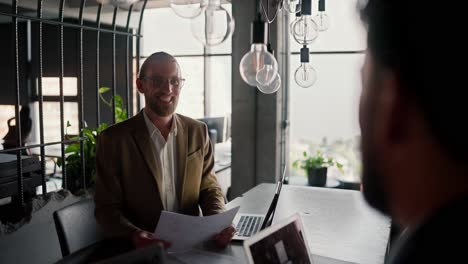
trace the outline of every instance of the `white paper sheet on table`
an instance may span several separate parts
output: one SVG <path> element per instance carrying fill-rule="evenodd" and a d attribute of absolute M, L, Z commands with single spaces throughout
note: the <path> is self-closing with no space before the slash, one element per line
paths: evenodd
<path fill-rule="evenodd" d="M 170 252 L 178 252 L 192 249 L 195 245 L 208 240 L 216 234 L 231 225 L 233 220 L 240 207 L 236 207 L 219 214 L 203 217 L 191 216 L 165 211 L 162 212 L 157 226 L 155 230 L 155 236 L 159 239 L 167 241 L 171 243 Z"/>

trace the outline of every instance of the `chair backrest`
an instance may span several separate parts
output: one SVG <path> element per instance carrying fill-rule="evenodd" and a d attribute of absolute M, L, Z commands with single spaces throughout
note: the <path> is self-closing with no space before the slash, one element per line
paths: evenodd
<path fill-rule="evenodd" d="M 95 219 L 94 212 L 95 207 L 93 199 L 86 199 L 70 205 L 54 212 L 53 216 L 60 245 L 63 256 L 66 256 L 74 252 L 100 241 L 104 239 L 104 236 Z"/>

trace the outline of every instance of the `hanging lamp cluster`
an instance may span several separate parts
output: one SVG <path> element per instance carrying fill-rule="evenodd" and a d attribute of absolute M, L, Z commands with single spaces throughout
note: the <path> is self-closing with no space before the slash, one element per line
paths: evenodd
<path fill-rule="evenodd" d="M 318 11 L 315 17 L 312 17 L 312 0 L 274 0 L 276 8 L 272 11 L 274 16 L 270 17 L 270 0 L 266 0 L 267 5 L 262 4 L 265 0 L 258 0 L 258 6 L 256 18 L 251 25 L 252 43 L 250 51 L 245 54 L 241 60 L 239 67 L 241 77 L 249 85 L 258 88 L 262 93 L 270 94 L 278 91 L 281 85 L 281 78 L 278 72 L 278 64 L 273 51 L 269 42 L 269 24 L 273 22 L 281 9 L 296 14 L 296 18 L 290 25 L 290 31 L 296 42 L 303 46 L 301 50 L 301 64 L 295 73 L 295 81 L 300 87 L 309 88 L 316 82 L 317 76 L 316 72 L 309 62 L 309 50 L 308 46 L 316 40 L 320 31 L 326 31 L 330 26 L 330 20 L 326 12 L 325 0 L 318 0 Z M 209 47 L 221 44 L 231 36 L 234 30 L 234 21 L 232 17 L 221 5 L 221 0 L 170 0 L 170 5 L 173 11 L 182 18 L 191 19 L 191 30 L 194 37 L 205 46 Z"/>
<path fill-rule="evenodd" d="M 227 40 L 232 34 L 234 30 L 235 24 L 234 20 L 227 10 L 222 7 L 221 0 L 170 0 L 170 8 L 180 17 L 191 20 L 191 31 L 193 36 L 202 44 L 207 47 L 217 46 Z"/>
<path fill-rule="evenodd" d="M 295 11 L 300 10 L 296 14 L 296 18 L 290 25 L 290 31 L 296 42 L 302 45 L 300 60 L 301 64 L 295 73 L 295 81 L 300 87 L 307 88 L 312 87 L 316 81 L 317 77 L 316 71 L 309 63 L 309 52 L 308 45 L 312 44 L 315 39 L 319 36 L 319 32 L 328 30 L 330 23 L 329 17 L 326 13 L 325 0 L 319 0 L 318 5 L 318 11 L 316 16 L 312 18 L 312 0 L 285 0 L 288 2 L 292 2 L 297 3 Z"/>

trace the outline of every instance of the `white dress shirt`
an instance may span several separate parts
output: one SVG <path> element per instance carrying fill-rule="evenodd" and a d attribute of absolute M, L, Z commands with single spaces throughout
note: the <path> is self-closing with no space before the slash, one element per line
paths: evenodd
<path fill-rule="evenodd" d="M 146 125 L 151 139 L 153 143 L 153 147 L 157 168 L 162 177 L 162 192 L 161 197 L 162 197 L 165 210 L 173 212 L 178 212 L 178 200 L 175 186 L 177 185 L 176 142 L 177 128 L 175 120 L 173 120 L 171 129 L 166 141 L 157 127 L 156 127 L 143 110 Z"/>

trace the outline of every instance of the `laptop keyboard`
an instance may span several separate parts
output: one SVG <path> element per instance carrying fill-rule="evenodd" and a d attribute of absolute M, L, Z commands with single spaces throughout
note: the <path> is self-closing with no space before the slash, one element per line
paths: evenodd
<path fill-rule="evenodd" d="M 248 216 L 244 215 L 243 217 L 242 215 L 236 227 L 238 237 L 239 236 L 249 237 L 253 235 L 254 235 L 261 226 L 261 225 L 263 221 L 263 217 L 261 216 Z"/>

